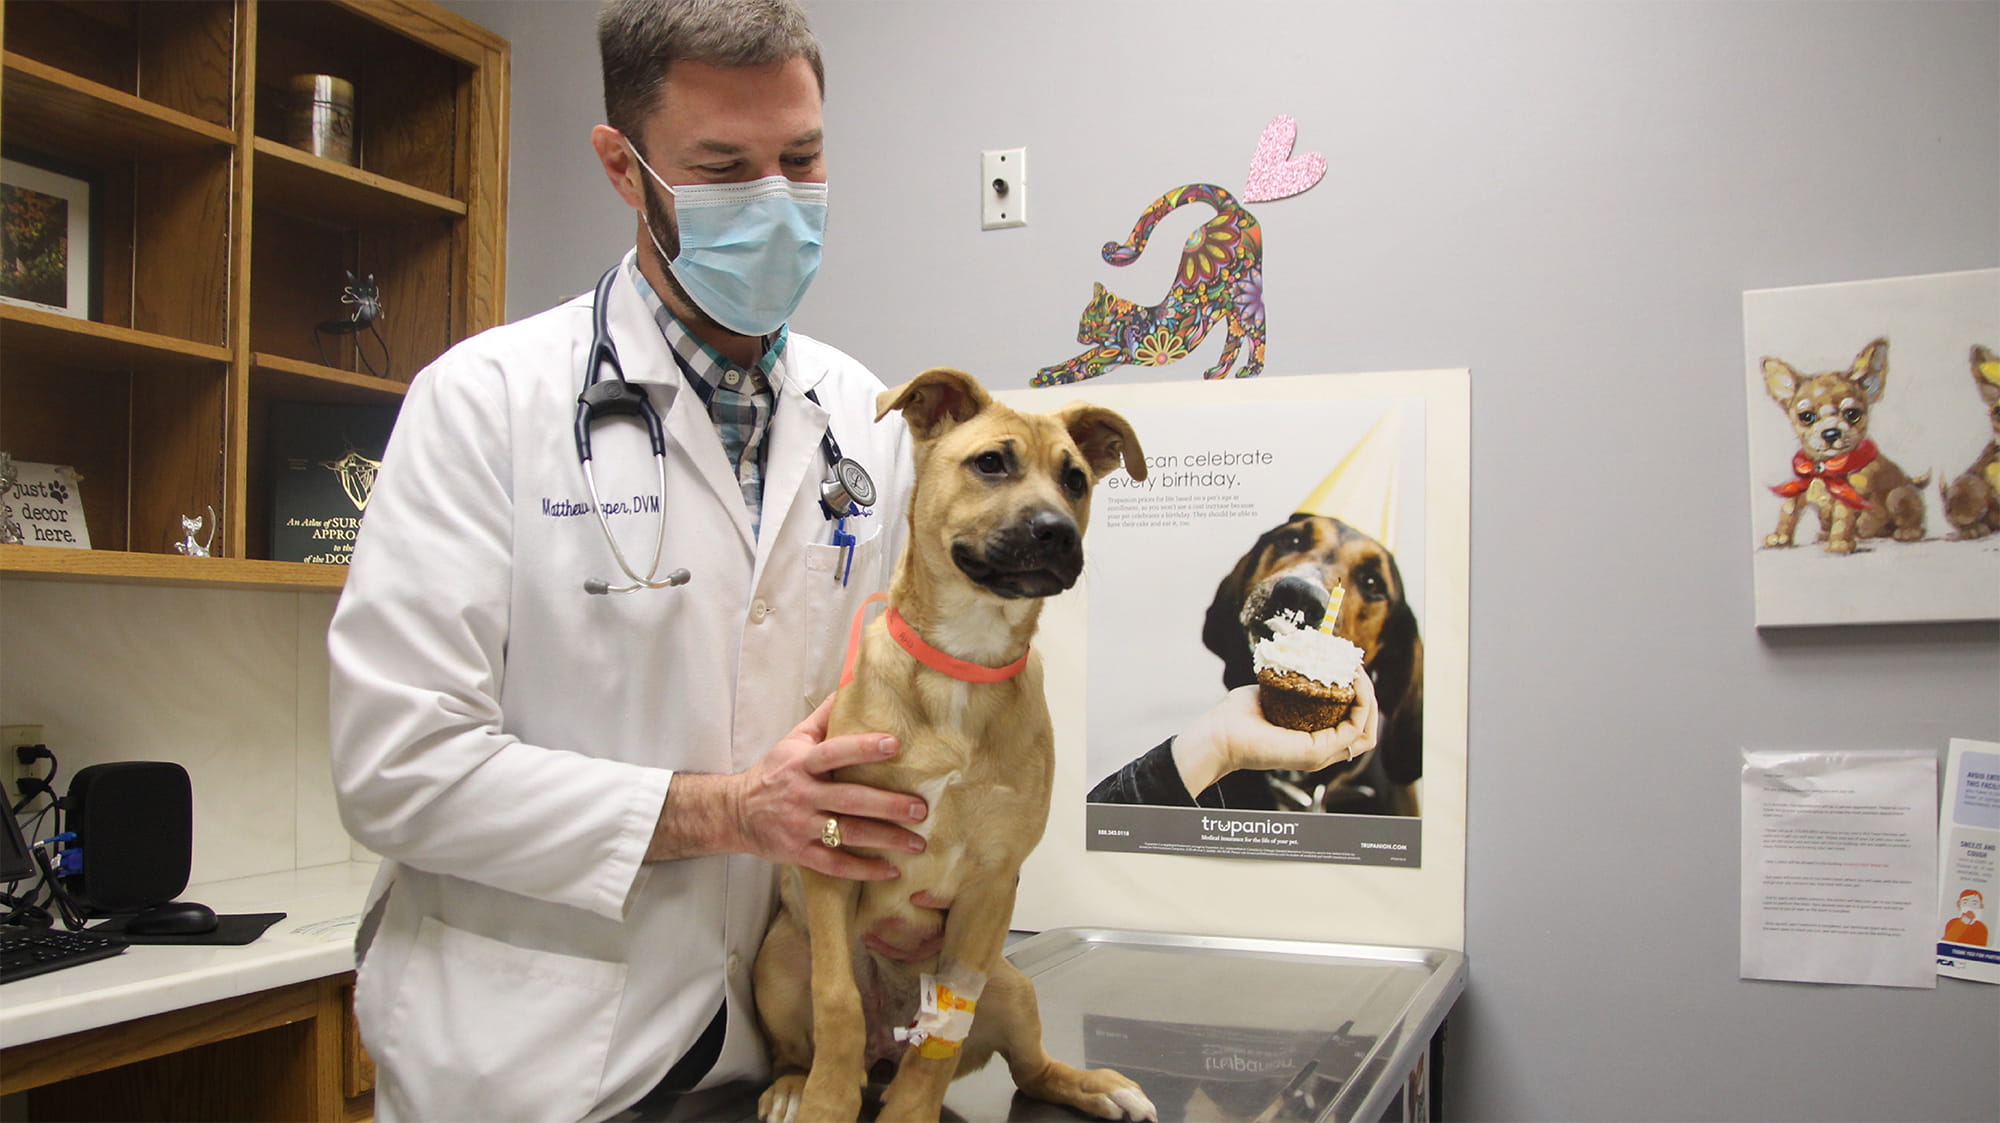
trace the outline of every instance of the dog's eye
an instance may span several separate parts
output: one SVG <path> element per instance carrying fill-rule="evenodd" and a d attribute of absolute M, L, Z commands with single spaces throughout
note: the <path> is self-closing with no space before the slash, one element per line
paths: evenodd
<path fill-rule="evenodd" d="M 1006 458 L 998 451 L 987 451 L 976 456 L 973 461 L 974 468 L 983 475 L 992 476 L 1004 476 L 1006 472 Z"/>
<path fill-rule="evenodd" d="M 1797 416 L 1802 423 L 1810 424 L 1816 420 L 1816 415 L 1813 410 L 1807 409 L 1799 412 Z"/>
<path fill-rule="evenodd" d="M 1850 408 L 1842 411 L 1842 416 L 1851 424 L 1858 424 L 1862 417 L 1862 411 L 1857 408 Z"/>
<path fill-rule="evenodd" d="M 1379 573 L 1367 572 L 1359 575 L 1356 586 L 1366 600 L 1377 601 L 1386 598 L 1386 582 Z"/>
<path fill-rule="evenodd" d="M 1065 490 L 1073 497 L 1080 497 L 1086 493 L 1089 487 L 1089 480 L 1086 474 L 1079 468 L 1072 466 L 1065 471 L 1062 480 Z"/>

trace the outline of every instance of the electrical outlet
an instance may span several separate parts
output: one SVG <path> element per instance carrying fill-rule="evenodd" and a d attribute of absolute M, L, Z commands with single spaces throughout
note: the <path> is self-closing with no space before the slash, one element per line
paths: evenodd
<path fill-rule="evenodd" d="M 17 746 L 45 744 L 43 725 L 35 724 L 0 726 L 0 780 L 4 781 L 5 800 L 10 805 L 21 798 L 14 780 L 20 777 L 43 774 L 47 768 L 31 768 L 20 763 L 14 750 Z"/>
<path fill-rule="evenodd" d="M 982 230 L 1025 226 L 1027 222 L 1025 147 L 982 151 Z"/>

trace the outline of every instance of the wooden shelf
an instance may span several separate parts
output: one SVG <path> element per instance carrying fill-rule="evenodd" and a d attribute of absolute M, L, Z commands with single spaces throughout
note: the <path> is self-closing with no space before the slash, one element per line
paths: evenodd
<path fill-rule="evenodd" d="M 180 555 L 77 549 L 22 545 L 0 545 L 0 575 L 8 578 L 47 579 L 133 584 L 210 587 L 273 591 L 339 590 L 344 584 L 347 567 L 224 557 L 192 558 Z"/>
<path fill-rule="evenodd" d="M 0 336 L 9 362 L 33 361 L 111 370 L 143 370 L 149 368 L 194 368 L 231 361 L 231 352 L 223 347 L 12 305 L 0 305 Z"/>
<path fill-rule="evenodd" d="M 11 52 L 4 52 L 4 113 L 0 121 L 7 143 L 92 163 L 120 162 L 139 157 L 173 156 L 232 146 L 237 138 L 231 130 Z"/>
<path fill-rule="evenodd" d="M 406 184 L 385 176 L 340 164 L 261 136 L 255 140 L 254 191 L 257 201 L 299 218 L 333 226 L 351 228 L 391 225 L 443 218 L 462 218 L 469 212 L 465 202 Z"/>
<path fill-rule="evenodd" d="M 0 446 L 31 462 L 70 465 L 89 478 L 84 511 L 98 551 L 0 545 L 0 577 L 255 589 L 341 589 L 345 567 L 273 561 L 273 432 L 295 403 L 398 408 L 413 372 L 503 317 L 509 49 L 504 39 L 429 0 L 0 0 L 0 141 L 91 186 L 93 321 L 0 304 Z M 292 79 L 303 74 L 341 74 L 359 91 L 352 120 L 359 166 L 339 164 L 278 142 L 292 130 Z M 313 326 L 348 312 L 339 302 L 344 277 L 373 278 L 384 310 L 366 344 L 388 379 L 363 374 L 353 337 L 320 345 Z M 181 512 L 217 511 L 216 558 L 187 558 L 173 552 Z"/>
<path fill-rule="evenodd" d="M 281 399 L 360 404 L 395 404 L 406 394 L 409 383 L 385 379 L 270 354 L 252 353 L 251 364 L 255 375 L 253 394 Z"/>

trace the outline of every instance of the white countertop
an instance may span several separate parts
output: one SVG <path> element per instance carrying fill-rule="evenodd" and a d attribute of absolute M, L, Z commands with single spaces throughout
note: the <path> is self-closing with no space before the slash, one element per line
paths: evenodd
<path fill-rule="evenodd" d="M 287 913 L 257 940 L 242 946 L 186 945 L 134 945 L 120 955 L 8 983 L 0 991 L 0 1049 L 345 972 L 354 968 L 353 939 L 377 865 L 372 862 L 348 862 L 190 886 L 179 898 L 206 904 L 221 914 Z"/>

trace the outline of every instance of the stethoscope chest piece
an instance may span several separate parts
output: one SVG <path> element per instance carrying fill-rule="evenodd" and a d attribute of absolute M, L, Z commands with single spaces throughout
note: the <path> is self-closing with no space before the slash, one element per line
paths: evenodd
<path fill-rule="evenodd" d="M 831 517 L 842 517 L 849 513 L 851 508 L 867 509 L 875 505 L 876 491 L 871 477 L 859 463 L 850 458 L 841 457 L 833 465 L 831 476 L 821 482 L 821 500 Z"/>

